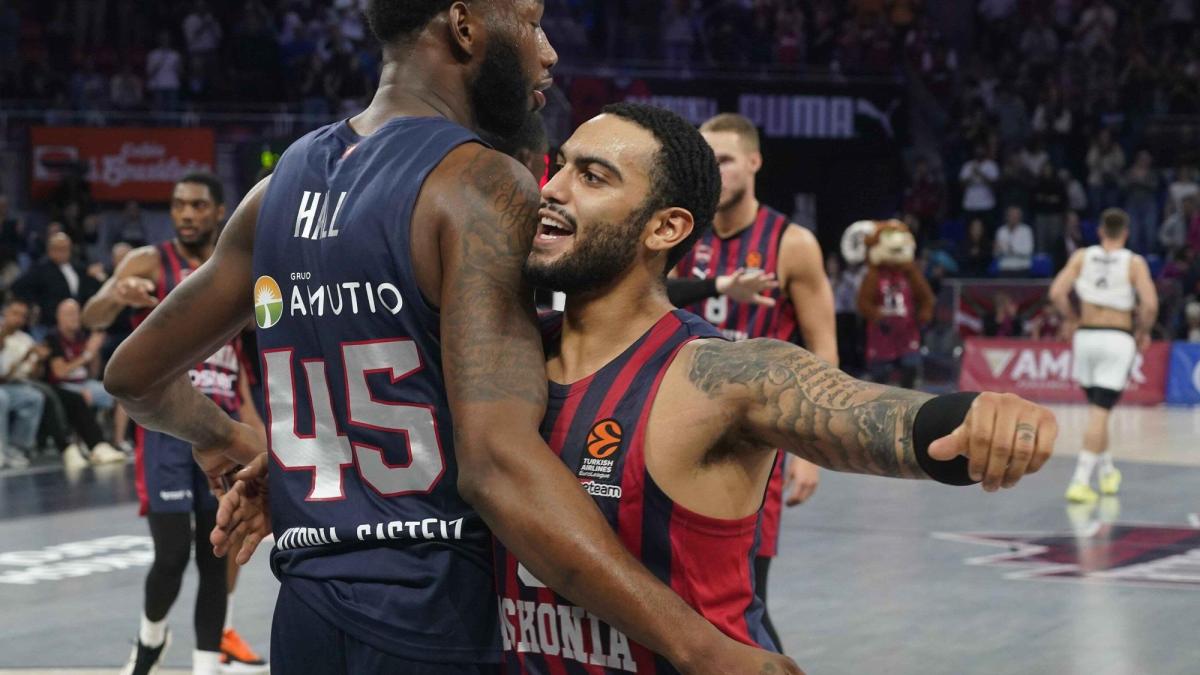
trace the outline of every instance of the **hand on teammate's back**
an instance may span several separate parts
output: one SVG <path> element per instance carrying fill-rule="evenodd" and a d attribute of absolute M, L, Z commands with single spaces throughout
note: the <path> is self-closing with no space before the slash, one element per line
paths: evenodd
<path fill-rule="evenodd" d="M 235 560 L 241 566 L 250 560 L 259 543 L 272 533 L 268 495 L 268 454 L 260 455 L 235 475 L 236 481 L 226 493 L 215 480 L 209 479 L 220 499 L 215 527 L 209 536 L 215 555 L 222 557 L 231 551 L 235 551 Z"/>
<path fill-rule="evenodd" d="M 947 461 L 961 455 L 969 458 L 969 472 L 972 480 L 981 480 L 985 491 L 991 492 L 1014 486 L 1023 476 L 1037 472 L 1051 455 L 1058 432 L 1057 420 L 1048 409 L 1014 395 L 984 392 L 976 398 L 962 424 L 948 435 L 931 443 L 928 450 L 930 458 Z"/>

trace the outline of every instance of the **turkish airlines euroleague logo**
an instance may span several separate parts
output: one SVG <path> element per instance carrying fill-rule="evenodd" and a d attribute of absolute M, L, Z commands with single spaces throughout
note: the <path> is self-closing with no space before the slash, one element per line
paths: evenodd
<path fill-rule="evenodd" d="M 605 459 L 611 456 L 619 449 L 622 439 L 622 428 L 618 421 L 610 418 L 596 423 L 589 433 L 587 441 L 587 452 L 596 459 Z"/>

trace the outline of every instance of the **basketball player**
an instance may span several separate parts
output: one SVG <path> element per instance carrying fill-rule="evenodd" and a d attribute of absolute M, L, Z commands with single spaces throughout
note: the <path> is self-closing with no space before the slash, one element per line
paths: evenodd
<path fill-rule="evenodd" d="M 272 627 L 272 667 L 286 673 L 486 673 L 499 667 L 499 635 L 489 528 L 541 578 L 689 673 L 799 672 L 791 661 L 725 637 L 627 553 L 584 491 L 537 435 L 547 396 L 541 347 L 521 269 L 533 238 L 539 201 L 534 180 L 518 162 L 479 144 L 472 127 L 510 134 L 542 104 L 556 56 L 540 27 L 541 1 L 372 0 L 365 11 L 385 54 L 381 84 L 364 113 L 308 134 L 284 153 L 271 177 L 253 189 L 227 224 L 213 258 L 163 301 L 114 356 L 105 378 L 138 423 L 189 440 L 211 479 L 224 476 L 241 463 L 269 464 L 269 503 L 276 541 L 271 562 L 282 583 Z M 179 377 L 189 364 L 235 334 L 250 316 L 257 320 L 266 391 L 270 454 L 248 426 L 236 423 Z M 212 536 L 221 552 L 244 530 L 228 520 Z M 242 561 L 263 533 L 256 530 L 239 548 Z"/>
<path fill-rule="evenodd" d="M 536 284 L 567 293 L 566 313 L 546 325 L 550 403 L 541 433 L 583 485 L 630 550 L 726 634 L 746 643 L 778 649 L 763 625 L 763 603 L 755 596 L 749 562 L 761 543 L 761 501 L 779 447 L 835 470 L 967 484 L 982 479 L 986 491 L 1011 486 L 1048 460 L 1057 429 L 1050 411 L 1012 395 L 960 394 L 938 397 L 857 381 L 798 346 L 777 340 L 727 341 L 716 328 L 668 303 L 663 278 L 707 227 L 717 204 L 720 175 L 701 135 L 676 114 L 646 105 L 618 104 L 581 126 L 560 150 L 561 169 L 543 189 L 540 226 L 525 271 Z M 506 663 L 510 673 L 672 673 L 677 672 L 627 636 L 554 592 L 499 543 L 497 575 Z"/>
<path fill-rule="evenodd" d="M 215 557 L 206 543 L 214 526 L 217 503 L 208 488 L 208 481 L 192 459 L 191 444 L 168 435 L 138 428 L 136 445 L 137 483 L 142 515 L 146 515 L 155 548 L 155 558 L 146 578 L 143 616 L 135 646 L 123 673 L 144 674 L 162 660 L 168 641 L 166 617 L 177 596 L 190 555 L 193 538 L 196 543 L 196 562 L 200 574 L 195 613 L 196 649 L 193 659 L 195 673 L 215 672 L 219 663 L 261 667 L 265 664 L 225 622 L 232 584 L 226 564 Z M 172 240 L 130 251 L 83 310 L 83 323 L 94 330 L 106 329 L 126 308 L 148 310 L 158 304 L 189 275 L 211 258 L 225 213 L 222 185 L 216 175 L 194 172 L 181 178 L 173 188 L 170 211 L 176 235 Z M 239 415 L 244 422 L 261 429 L 262 423 L 252 404 L 246 380 L 241 374 L 237 342 L 230 342 L 188 372 L 192 383 L 227 413 Z M 145 312 L 133 320 L 145 320 Z"/>
<path fill-rule="evenodd" d="M 699 129 L 714 151 L 721 173 L 721 195 L 711 229 L 707 230 L 673 271 L 681 279 L 713 278 L 747 268 L 778 277 L 780 287 L 764 293 L 775 302 L 770 305 L 740 302 L 725 294 L 686 308 L 712 323 L 732 340 L 769 337 L 805 345 L 812 353 L 836 367 L 838 362 L 833 292 L 824 273 L 823 258 L 817 238 L 778 211 L 757 201 L 755 176 L 763 164 L 758 129 L 747 117 L 727 112 L 709 119 Z M 763 539 L 755 564 L 756 588 L 765 605 L 770 561 L 778 551 L 786 455 L 781 452 L 765 498 Z M 787 502 L 791 507 L 810 498 L 819 481 L 818 466 L 798 456 L 786 461 L 787 482 L 792 486 Z M 763 621 L 776 643 L 780 642 L 768 614 Z"/>
<path fill-rule="evenodd" d="M 1150 344 L 1150 331 L 1157 317 L 1158 297 L 1146 260 L 1125 247 L 1129 232 L 1129 215 L 1115 207 L 1100 214 L 1099 245 L 1076 251 L 1054 280 L 1050 290 L 1050 299 L 1063 318 L 1063 335 L 1072 341 L 1073 377 L 1084 390 L 1089 406 L 1088 421 L 1076 468 L 1065 495 L 1068 501 L 1083 503 L 1093 502 L 1099 497 L 1091 485 L 1092 472 L 1099 466 L 1097 481 L 1102 495 L 1116 495 L 1120 487 L 1121 473 L 1114 465 L 1108 447 L 1108 424 L 1111 411 L 1126 386 L 1138 352 Z M 1076 314 L 1069 298 L 1072 287 L 1079 297 L 1080 311 Z"/>

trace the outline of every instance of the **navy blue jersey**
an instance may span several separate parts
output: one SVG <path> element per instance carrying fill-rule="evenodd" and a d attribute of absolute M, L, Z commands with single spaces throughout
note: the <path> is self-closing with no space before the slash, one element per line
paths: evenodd
<path fill-rule="evenodd" d="M 413 274 L 410 245 L 411 217 L 424 180 L 454 147 L 479 139 L 471 132 L 442 118 L 395 118 L 368 137 L 359 137 L 345 121 L 322 128 L 298 140 L 281 156 L 261 205 L 254 248 L 254 299 L 269 430 L 271 503 L 275 539 L 272 567 L 314 610 L 366 643 L 396 656 L 439 662 L 484 662 L 499 659 L 489 531 L 456 490 L 457 474 L 450 413 L 444 385 L 438 312 L 424 302 Z"/>
<path fill-rule="evenodd" d="M 542 436 L 578 478 L 629 551 L 659 579 L 727 635 L 745 643 L 776 650 L 762 623 L 764 608 L 754 589 L 753 562 L 761 542 L 761 512 L 739 519 L 721 519 L 698 514 L 674 502 L 656 483 L 646 467 L 645 442 L 649 418 L 658 389 L 681 347 L 695 339 L 721 337 L 716 327 L 685 311 L 678 309 L 665 315 L 628 349 L 590 376 L 569 385 L 550 382 L 547 413 L 541 427 Z M 497 539 L 496 543 L 497 577 L 506 672 L 510 675 L 614 675 L 625 673 L 668 675 L 678 673 L 668 662 L 542 584 Z M 561 315 L 543 316 L 543 337 L 549 354 L 555 352 L 561 337 Z"/>

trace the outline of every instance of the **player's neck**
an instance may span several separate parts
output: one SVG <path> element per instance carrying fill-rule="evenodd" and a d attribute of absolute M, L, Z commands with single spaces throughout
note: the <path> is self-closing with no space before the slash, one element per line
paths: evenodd
<path fill-rule="evenodd" d="M 390 60 L 384 64 L 379 85 L 373 98 L 367 109 L 350 119 L 350 126 L 358 135 L 369 136 L 391 119 L 401 116 L 441 116 L 468 128 L 476 128 L 467 92 L 443 84 L 454 79 L 440 64 L 432 64 L 423 59 L 410 58 L 402 61 Z"/>
<path fill-rule="evenodd" d="M 1110 240 L 1100 239 L 1100 245 L 1104 250 L 1109 252 L 1121 250 L 1124 246 L 1124 244 L 1120 242 Z"/>
<path fill-rule="evenodd" d="M 627 276 L 613 287 L 590 294 L 579 294 L 568 296 L 564 316 L 559 354 L 550 361 L 548 368 L 552 380 L 563 383 L 572 383 L 591 375 L 619 356 L 668 312 L 673 309 L 666 295 L 665 287 L 659 280 Z"/>
<path fill-rule="evenodd" d="M 176 238 L 173 243 L 177 252 L 195 266 L 202 264 L 208 260 L 212 255 L 215 249 L 215 242 L 212 241 L 194 245 L 188 245 Z"/>
<path fill-rule="evenodd" d="M 713 231 L 719 238 L 728 238 L 751 226 L 756 218 L 760 204 L 752 190 L 747 192 L 740 200 L 724 209 L 719 209 L 714 216 Z"/>

